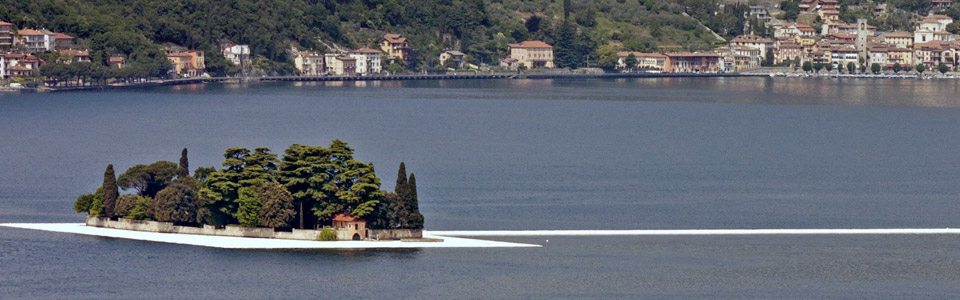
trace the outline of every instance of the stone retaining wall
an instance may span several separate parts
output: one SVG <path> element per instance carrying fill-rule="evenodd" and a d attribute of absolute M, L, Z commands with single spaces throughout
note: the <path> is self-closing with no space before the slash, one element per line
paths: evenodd
<path fill-rule="evenodd" d="M 397 229 L 383 230 L 367 229 L 368 238 L 372 239 L 387 240 L 396 240 L 414 238 L 422 238 L 422 229 Z"/>
<path fill-rule="evenodd" d="M 86 225 L 90 226 L 117 229 L 151 232 L 202 235 L 239 237 L 266 238 L 301 240 L 318 240 L 321 230 L 299 229 L 294 229 L 290 232 L 280 231 L 275 231 L 271 228 L 257 228 L 229 225 L 224 228 L 220 229 L 210 225 L 203 225 L 203 227 L 179 226 L 169 222 L 165 222 L 125 219 L 112 220 L 104 217 L 87 216 Z M 411 238 L 422 238 L 422 230 L 399 229 L 395 230 L 374 230 L 368 229 L 367 232 L 370 239 L 388 240 L 397 240 Z M 345 236 L 339 240 L 351 240 Z M 337 230 L 339 235 L 342 230 Z"/>

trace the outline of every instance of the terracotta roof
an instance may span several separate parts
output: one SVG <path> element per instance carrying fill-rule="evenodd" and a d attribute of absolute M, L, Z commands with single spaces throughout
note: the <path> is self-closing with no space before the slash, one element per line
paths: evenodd
<path fill-rule="evenodd" d="M 366 47 L 364 47 L 359 49 L 351 51 L 351 53 L 370 54 L 378 54 L 382 53 L 378 50 L 376 50 Z"/>
<path fill-rule="evenodd" d="M 391 43 L 402 43 L 406 41 L 406 38 L 404 37 L 400 34 L 385 34 L 384 38 L 382 39 L 386 40 Z"/>
<path fill-rule="evenodd" d="M 815 30 L 812 26 L 804 24 L 799 24 L 795 27 L 800 31 L 815 31 Z"/>
<path fill-rule="evenodd" d="M 120 63 L 125 62 L 125 58 L 123 57 L 116 56 L 112 56 L 109 58 L 109 62 L 114 63 Z"/>
<path fill-rule="evenodd" d="M 44 34 L 36 30 L 32 29 L 22 29 L 17 31 L 17 35 L 26 36 L 33 36 L 44 35 Z"/>
<path fill-rule="evenodd" d="M 883 34 L 884 37 L 889 37 L 894 38 L 892 37 L 907 38 L 913 38 L 914 36 L 912 33 L 903 31 L 893 31 L 895 32 L 891 32 Z"/>
<path fill-rule="evenodd" d="M 64 50 L 59 50 L 60 53 L 64 54 L 68 54 L 76 56 L 89 56 L 89 52 L 88 51 L 74 50 L 70 49 L 66 49 Z"/>
<path fill-rule="evenodd" d="M 843 39 L 847 40 L 852 39 L 856 39 L 856 36 L 852 35 L 843 34 L 837 33 L 835 33 L 830 35 L 831 36 L 838 39 Z"/>
<path fill-rule="evenodd" d="M 14 24 L 4 21 L 0 20 L 0 26 L 12 25 Z"/>
<path fill-rule="evenodd" d="M 952 18 L 948 16 L 941 14 L 933 14 L 926 17 L 931 18 L 939 20 L 952 20 Z"/>
<path fill-rule="evenodd" d="M 510 63 L 518 61 L 519 60 L 511 57 L 507 57 L 502 60 L 503 62 Z"/>
<path fill-rule="evenodd" d="M 552 46 L 541 41 L 523 41 L 517 44 L 510 44 L 509 46 L 512 48 L 553 48 Z"/>
<path fill-rule="evenodd" d="M 74 37 L 63 33 L 54 33 L 55 37 L 55 39 L 59 40 L 64 39 L 62 40 L 74 39 Z"/>
<path fill-rule="evenodd" d="M 347 214 L 339 213 L 341 214 L 337 214 L 330 220 L 334 221 L 349 222 L 365 222 L 365 220 L 360 218 L 356 218 Z"/>
<path fill-rule="evenodd" d="M 674 52 L 672 53 L 666 53 L 665 55 L 669 57 L 718 57 L 719 55 L 715 53 L 704 53 L 682 52 Z"/>
<path fill-rule="evenodd" d="M 625 51 L 621 51 L 619 52 L 618 53 L 618 57 L 627 57 L 632 53 L 635 57 L 640 58 L 640 57 L 659 58 L 666 58 L 667 56 L 662 54 L 656 53 L 631 52 Z"/>
<path fill-rule="evenodd" d="M 741 35 L 734 38 L 729 42 L 732 43 L 772 43 L 773 41 L 769 39 L 754 35 Z"/>

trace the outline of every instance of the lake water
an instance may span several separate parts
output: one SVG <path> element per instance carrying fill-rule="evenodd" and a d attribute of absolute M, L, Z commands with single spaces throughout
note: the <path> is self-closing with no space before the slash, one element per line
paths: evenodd
<path fill-rule="evenodd" d="M 355 157 L 375 164 L 386 189 L 391 191 L 400 161 L 416 174 L 426 228 L 436 230 L 755 228 L 960 228 L 960 85 L 953 81 L 755 78 L 601 80 L 471 80 L 336 83 L 277 83 L 188 85 L 140 90 L 12 95 L 0 95 L 0 222 L 82 222 L 83 216 L 71 210 L 75 196 L 93 191 L 100 183 L 105 165 L 112 162 L 119 172 L 138 163 L 178 159 L 181 147 L 189 147 L 191 167 L 219 165 L 226 147 L 269 147 L 279 154 L 292 143 L 325 145 L 338 137 L 357 149 Z M 951 235 L 909 236 L 587 237 L 501 238 L 493 239 L 542 244 L 538 249 L 426 249 L 406 251 L 246 251 L 213 249 L 0 228 L 0 298 L 459 298 L 944 298 L 960 294 L 960 237 Z"/>

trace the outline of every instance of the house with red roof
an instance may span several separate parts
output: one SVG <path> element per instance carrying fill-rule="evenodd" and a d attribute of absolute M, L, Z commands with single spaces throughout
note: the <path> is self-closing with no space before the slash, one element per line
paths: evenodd
<path fill-rule="evenodd" d="M 382 51 L 387 54 L 388 57 L 395 58 L 402 60 L 406 60 L 410 57 L 412 50 L 407 39 L 400 34 L 390 34 L 388 33 L 380 40 L 379 45 Z"/>
<path fill-rule="evenodd" d="M 539 68 L 554 68 L 553 46 L 552 46 L 541 41 L 523 41 L 519 43 L 509 45 L 510 51 L 510 58 L 516 59 L 518 64 L 524 66 L 528 69 Z"/>
<path fill-rule="evenodd" d="M 366 221 L 363 219 L 354 217 L 348 214 L 341 213 L 335 215 L 331 220 L 333 229 L 336 230 L 338 240 L 362 240 L 367 238 Z"/>

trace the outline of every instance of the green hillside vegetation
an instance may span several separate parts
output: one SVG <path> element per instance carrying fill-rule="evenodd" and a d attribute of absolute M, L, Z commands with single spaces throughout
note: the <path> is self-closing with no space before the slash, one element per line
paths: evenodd
<path fill-rule="evenodd" d="M 653 51 L 658 50 L 703 50 L 712 47 L 716 39 L 692 18 L 680 15 L 685 7 L 671 0 L 382 0 L 348 0 L 326 1 L 288 0 L 267 1 L 235 0 L 230 1 L 196 0 L 149 1 L 144 0 L 1 0 L 0 19 L 14 23 L 17 28 L 44 28 L 76 36 L 81 47 L 90 48 L 94 64 L 105 65 L 109 55 L 126 55 L 130 67 L 145 69 L 147 74 L 156 75 L 169 67 L 163 56 L 162 45 L 173 44 L 207 52 L 207 71 L 213 75 L 229 75 L 240 71 L 219 56 L 218 45 L 223 41 L 250 45 L 253 56 L 252 67 L 270 74 L 295 74 L 288 52 L 291 47 L 328 52 L 325 44 L 334 43 L 345 48 L 374 47 L 384 33 L 399 33 L 408 37 L 418 55 L 404 67 L 410 71 L 438 69 L 437 56 L 443 49 L 458 48 L 467 53 L 469 63 L 495 63 L 507 53 L 507 44 L 523 40 L 542 40 L 556 46 L 557 65 L 564 67 L 581 67 L 599 61 L 609 64 L 609 51 L 597 52 L 604 44 L 619 50 Z M 606 60 L 600 58 L 601 53 L 608 56 Z"/>

